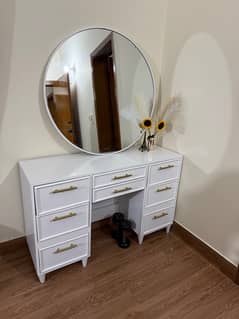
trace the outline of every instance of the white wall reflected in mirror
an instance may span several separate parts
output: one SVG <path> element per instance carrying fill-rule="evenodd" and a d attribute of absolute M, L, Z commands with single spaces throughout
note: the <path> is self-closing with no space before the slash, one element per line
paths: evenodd
<path fill-rule="evenodd" d="M 89 152 L 100 153 L 118 151 L 127 147 L 138 139 L 140 132 L 138 124 L 142 118 L 151 115 L 154 99 L 154 82 L 149 66 L 142 54 L 132 42 L 120 34 L 106 29 L 88 29 L 75 34 L 59 45 L 50 58 L 45 75 L 45 98 L 50 115 L 59 131 L 73 144 Z"/>

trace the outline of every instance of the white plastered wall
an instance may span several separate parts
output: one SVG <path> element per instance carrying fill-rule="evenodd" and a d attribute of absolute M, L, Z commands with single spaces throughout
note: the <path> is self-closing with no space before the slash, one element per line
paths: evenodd
<path fill-rule="evenodd" d="M 163 46 L 163 31 L 166 14 L 166 0 L 139 1 L 135 0 L 128 1 L 124 0 L 103 0 L 99 1 L 91 0 L 50 0 L 33 1 L 29 0 L 0 0 L 0 21 L 5 24 L 4 32 L 0 33 L 1 39 L 1 44 L 5 43 L 5 56 L 1 58 L 2 69 L 1 74 L 2 86 L 0 120 L 0 153 L 0 241 L 4 241 L 24 235 L 23 217 L 17 163 L 21 159 L 71 152 L 76 151 L 63 141 L 55 131 L 47 116 L 43 102 L 42 83 L 43 71 L 48 57 L 52 51 L 61 40 L 72 33 L 84 28 L 96 26 L 111 28 L 124 34 L 133 40 L 145 52 L 153 67 L 158 82 L 161 65 Z M 4 15 L 7 19 L 3 20 Z"/>
<path fill-rule="evenodd" d="M 165 38 L 165 45 L 162 77 L 164 102 L 166 103 L 169 97 L 175 94 L 180 94 L 183 101 L 182 112 L 176 121 L 175 130 L 169 135 L 164 138 L 164 146 L 178 151 L 184 154 L 184 164 L 176 217 L 177 221 L 236 265 L 239 261 L 239 206 L 238 202 L 239 184 L 239 150 L 238 145 L 239 127 L 238 123 L 239 113 L 239 65 L 238 61 L 239 51 L 239 43 L 236 37 L 239 24 L 238 19 L 239 5 L 238 1 L 214 0 L 208 1 L 204 0 L 198 1 L 183 0 L 177 1 L 169 0 Z"/>
<path fill-rule="evenodd" d="M 238 25 L 238 15 L 239 5 L 236 1 L 216 0 L 207 1 L 169 0 L 166 32 L 164 32 L 166 17 L 167 1 L 128 1 L 104 0 L 97 2 L 92 0 L 46 1 L 16 0 L 0 0 L 1 39 L 2 47 L 0 59 L 1 67 L 0 154 L 0 242 L 24 235 L 24 233 L 17 163 L 19 159 L 76 151 L 70 147 L 56 134 L 47 117 L 43 104 L 41 85 L 43 71 L 47 58 L 55 46 L 66 36 L 79 29 L 91 26 L 106 26 L 122 32 L 131 38 L 147 53 L 158 81 L 163 57 L 163 94 L 164 102 L 175 93 L 181 93 L 184 100 L 184 112 L 178 129 L 164 139 L 164 145 L 183 153 L 185 157 L 176 219 L 181 224 L 210 245 L 235 264 L 239 262 L 238 201 L 239 159 L 238 142 L 239 92 L 238 88 L 239 78 L 238 66 L 239 46 L 235 36 Z"/>

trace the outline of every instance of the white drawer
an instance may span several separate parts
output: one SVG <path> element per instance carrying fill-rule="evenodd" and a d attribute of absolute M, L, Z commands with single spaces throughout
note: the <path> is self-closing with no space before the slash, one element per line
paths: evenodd
<path fill-rule="evenodd" d="M 58 235 L 62 234 L 79 229 L 81 229 L 89 226 L 89 203 L 81 206 L 73 207 L 70 209 L 60 210 L 54 213 L 49 214 L 45 214 L 38 217 L 38 236 L 39 240 L 44 240 L 52 237 Z"/>
<path fill-rule="evenodd" d="M 167 226 L 168 225 L 173 223 L 174 218 L 174 214 L 175 208 L 173 207 L 169 208 L 168 208 L 158 211 L 157 211 L 149 215 L 144 216 L 143 219 L 143 232 L 145 233 L 149 233 L 153 231 Z"/>
<path fill-rule="evenodd" d="M 47 272 L 59 268 L 63 266 L 74 262 L 83 258 L 84 257 L 88 256 L 89 240 L 88 235 L 83 235 L 83 236 L 73 239 L 67 241 L 44 249 L 40 250 L 40 264 L 41 272 Z"/>
<path fill-rule="evenodd" d="M 61 183 L 53 184 L 45 186 L 40 186 L 35 188 L 36 208 L 39 214 L 47 212 L 61 208 L 67 207 L 67 206 L 79 204 L 79 203 L 89 201 L 90 187 L 90 180 L 88 177 L 82 179 L 69 181 Z"/>
<path fill-rule="evenodd" d="M 93 201 L 96 202 L 110 198 L 112 198 L 130 193 L 144 189 L 145 185 L 145 180 L 143 179 L 138 179 L 138 180 L 130 182 L 123 183 L 121 184 L 117 184 L 110 187 L 107 187 L 94 190 L 93 195 Z"/>
<path fill-rule="evenodd" d="M 176 198 L 177 194 L 178 181 L 173 181 L 169 182 L 163 183 L 153 185 L 148 187 L 147 196 L 146 206 L 149 206 Z"/>
<path fill-rule="evenodd" d="M 109 173 L 102 174 L 96 175 L 93 178 L 93 184 L 95 188 L 101 187 L 104 186 L 108 186 L 121 182 L 125 182 L 138 178 L 142 178 L 145 176 L 146 172 L 146 167 L 138 167 L 140 168 L 135 168 L 124 170 L 116 171 Z"/>
<path fill-rule="evenodd" d="M 173 179 L 178 179 L 180 176 L 180 170 L 181 162 L 179 161 L 168 161 L 170 162 L 165 162 L 153 165 L 150 166 L 149 175 L 149 184 L 153 184 L 166 181 L 166 180 Z"/>
<path fill-rule="evenodd" d="M 153 205 L 146 207 L 144 207 L 143 211 L 143 215 L 148 215 L 161 210 L 165 209 L 169 207 L 175 207 L 176 205 L 176 198 L 174 199 L 170 199 L 172 200 L 165 201 L 161 203 L 158 203 L 152 206 Z"/>

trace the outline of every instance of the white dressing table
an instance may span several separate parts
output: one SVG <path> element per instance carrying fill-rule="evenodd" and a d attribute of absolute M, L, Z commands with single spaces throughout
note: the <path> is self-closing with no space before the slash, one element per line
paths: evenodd
<path fill-rule="evenodd" d="M 87 260 L 91 253 L 91 222 L 111 216 L 117 209 L 126 214 L 133 224 L 133 229 L 137 235 L 139 243 L 142 244 L 144 236 L 157 230 L 164 228 L 169 231 L 174 219 L 175 209 L 182 162 L 182 155 L 161 148 L 148 152 L 142 153 L 134 148 L 123 152 L 101 156 L 94 156 L 83 154 L 76 154 L 46 157 L 19 162 L 23 201 L 26 238 L 39 280 L 44 283 L 46 273 L 78 261 L 82 261 L 83 266 L 87 266 Z"/>
<path fill-rule="evenodd" d="M 173 222 L 182 163 L 182 155 L 160 148 L 147 152 L 141 152 L 134 146 L 143 136 L 141 148 L 147 149 L 156 133 L 161 134 L 167 123 L 159 117 L 159 111 L 155 110 L 156 102 L 155 81 L 149 64 L 146 58 L 134 42 L 122 34 L 107 28 L 93 27 L 74 33 L 59 43 L 50 56 L 44 72 L 43 93 L 47 115 L 58 133 L 67 142 L 82 153 L 28 160 L 19 162 L 24 212 L 26 238 L 39 280 L 43 283 L 47 273 L 80 260 L 85 268 L 91 253 L 91 223 L 110 217 L 116 212 L 122 212 L 131 222 L 131 227 L 138 237 L 139 244 L 143 243 L 144 236 L 157 230 L 164 228 L 169 231 Z M 100 153 L 102 156 L 91 156 Z M 141 131 L 142 126 L 146 131 Z"/>

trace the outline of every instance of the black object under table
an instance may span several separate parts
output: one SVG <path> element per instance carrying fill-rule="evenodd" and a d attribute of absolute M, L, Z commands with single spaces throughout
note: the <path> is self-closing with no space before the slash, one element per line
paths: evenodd
<path fill-rule="evenodd" d="M 131 228 L 131 223 L 129 220 L 125 219 L 125 217 L 123 213 L 117 212 L 112 217 L 112 222 L 114 226 L 115 229 L 113 229 L 112 236 L 117 242 L 119 247 L 124 248 L 128 248 L 130 245 L 130 241 L 127 236 L 127 230 L 128 232 Z"/>

